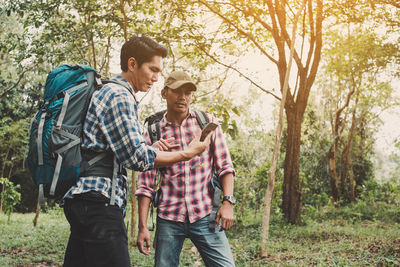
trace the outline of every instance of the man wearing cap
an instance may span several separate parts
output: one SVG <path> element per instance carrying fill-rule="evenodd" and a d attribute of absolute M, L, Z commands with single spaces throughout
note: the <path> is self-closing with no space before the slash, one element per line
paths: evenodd
<path fill-rule="evenodd" d="M 234 171 L 227 144 L 219 125 L 211 137 L 211 144 L 203 153 L 189 161 L 174 164 L 169 167 L 159 169 L 161 191 L 157 213 L 157 228 L 154 241 L 155 253 L 155 266 L 179 266 L 179 257 L 185 238 L 190 238 L 198 250 L 206 266 L 234 266 L 234 260 L 224 231 L 232 227 L 233 223 L 233 207 L 235 200 L 233 196 L 233 183 Z M 161 93 L 167 104 L 167 110 L 159 124 L 161 140 L 169 140 L 174 139 L 176 146 L 169 151 L 179 151 L 184 149 L 194 137 L 194 133 L 200 129 L 195 112 L 189 108 L 192 98 L 192 94 L 197 88 L 188 74 L 182 71 L 175 71 L 170 74 Z M 147 256 L 150 252 L 150 235 L 147 225 L 148 211 L 156 180 L 156 170 L 153 169 L 139 174 L 136 194 L 139 200 L 139 232 L 137 242 L 139 251 Z M 209 218 L 212 208 L 212 194 L 208 191 L 213 172 L 213 168 L 221 184 L 224 197 L 222 204 L 217 214 L 215 231 L 209 230 Z M 215 118 L 206 113 L 210 121 L 216 122 Z M 149 135 L 147 132 L 146 139 L 150 145 Z M 160 145 L 160 149 L 165 149 Z"/>

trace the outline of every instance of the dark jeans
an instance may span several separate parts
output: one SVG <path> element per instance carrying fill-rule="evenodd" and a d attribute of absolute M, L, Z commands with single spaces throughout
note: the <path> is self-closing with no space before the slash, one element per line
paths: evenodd
<path fill-rule="evenodd" d="M 123 211 L 117 206 L 112 206 L 106 203 L 77 199 L 66 199 L 64 206 L 64 213 L 70 225 L 71 232 L 66 250 L 63 267 L 75 267 L 96 266 L 113 267 L 111 266 L 126 267 L 131 266 L 129 257 L 126 228 L 123 219 Z"/>

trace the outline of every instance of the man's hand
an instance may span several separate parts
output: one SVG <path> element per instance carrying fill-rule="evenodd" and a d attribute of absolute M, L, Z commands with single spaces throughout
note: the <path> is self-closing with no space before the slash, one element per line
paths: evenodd
<path fill-rule="evenodd" d="M 211 134 L 207 134 L 209 135 L 203 140 L 205 141 L 200 141 L 201 134 L 201 130 L 198 130 L 196 133 L 194 138 L 190 143 L 185 151 L 188 160 L 202 153 L 210 144 L 210 142 Z"/>
<path fill-rule="evenodd" d="M 152 146 L 156 148 L 157 150 L 162 151 L 169 151 L 170 149 L 179 147 L 181 145 L 174 143 L 175 139 L 172 137 L 173 138 L 166 139 L 160 138 L 160 140 L 156 141 Z"/>
<path fill-rule="evenodd" d="M 148 229 L 146 228 L 142 228 L 144 229 L 139 229 L 139 231 L 137 239 L 137 245 L 139 250 L 142 254 L 149 255 L 151 251 L 150 238 L 150 233 Z"/>
<path fill-rule="evenodd" d="M 228 201 L 223 201 L 222 205 L 217 214 L 216 219 L 216 225 L 218 226 L 220 219 L 221 221 L 221 226 L 220 231 L 222 231 L 230 229 L 233 225 L 234 218 L 234 214 L 233 205 Z"/>

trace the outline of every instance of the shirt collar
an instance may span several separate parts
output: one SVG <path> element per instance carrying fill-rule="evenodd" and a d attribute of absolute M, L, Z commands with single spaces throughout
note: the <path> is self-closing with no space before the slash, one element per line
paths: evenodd
<path fill-rule="evenodd" d="M 184 121 L 185 121 L 190 117 L 196 118 L 196 115 L 194 111 L 189 108 L 189 112 L 187 117 L 182 121 L 182 125 Z M 165 124 L 168 125 L 174 125 L 175 123 L 168 121 L 166 117 L 167 113 L 166 111 L 163 116 L 163 119 L 162 119 Z"/>
<path fill-rule="evenodd" d="M 116 81 L 130 91 L 134 98 L 137 103 L 137 101 L 136 96 L 134 91 L 132 87 L 129 82 L 120 75 L 118 74 L 113 74 L 112 77 L 112 79 Z"/>

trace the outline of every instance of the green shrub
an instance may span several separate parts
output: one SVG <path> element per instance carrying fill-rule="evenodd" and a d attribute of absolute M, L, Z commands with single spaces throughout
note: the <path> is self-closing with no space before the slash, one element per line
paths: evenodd
<path fill-rule="evenodd" d="M 15 206 L 15 211 L 24 213 L 29 212 L 33 212 L 36 210 L 37 198 L 37 188 L 32 178 L 27 170 L 17 170 L 14 174 L 10 179 L 15 184 L 20 186 L 21 200 L 19 204 Z"/>
<path fill-rule="evenodd" d="M 345 220 L 352 222 L 371 221 L 379 221 L 389 223 L 400 223 L 400 207 L 397 205 L 391 204 L 384 201 L 380 201 L 372 202 L 361 200 L 359 200 L 354 203 L 339 207 L 341 208 L 336 207 L 330 203 L 324 207 L 320 208 L 315 207 L 310 205 L 305 207 L 304 219 L 307 220 L 307 219 L 321 222 L 325 220 L 336 220 L 340 219 Z"/>
<path fill-rule="evenodd" d="M 400 185 L 393 182 L 388 182 L 383 184 L 379 184 L 375 181 L 368 181 L 362 185 L 361 189 L 360 197 L 361 199 L 370 203 L 374 202 L 379 201 L 385 202 L 389 204 L 393 204 L 399 206 L 400 204 Z"/>
<path fill-rule="evenodd" d="M 21 200 L 21 194 L 16 190 L 20 189 L 20 185 L 15 186 L 12 182 L 7 179 L 2 177 L 1 179 L 0 177 L 0 182 L 2 189 L 2 191 L 0 195 L 3 203 L 3 209 L 4 213 L 8 216 L 8 222 L 10 221 L 10 217 L 12 212 L 13 212 L 15 207 Z"/>

